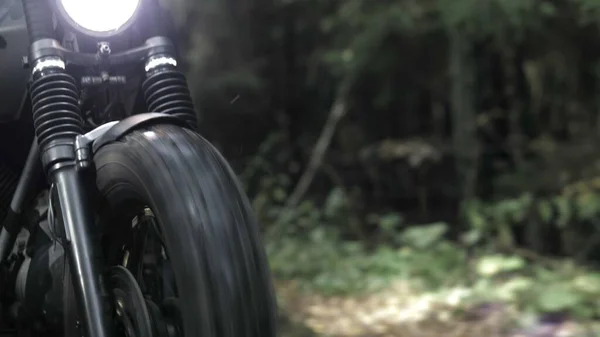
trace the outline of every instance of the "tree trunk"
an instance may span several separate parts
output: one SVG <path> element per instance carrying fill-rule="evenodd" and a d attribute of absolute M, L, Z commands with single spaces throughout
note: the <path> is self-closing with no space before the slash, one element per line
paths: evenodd
<path fill-rule="evenodd" d="M 455 159 L 455 165 L 459 189 L 459 199 L 464 200 L 474 198 L 476 191 L 479 147 L 476 126 L 476 112 L 474 96 L 474 90 L 475 68 L 469 39 L 458 27 L 450 31 L 450 56 L 451 94 L 451 109 L 453 129 L 452 139 Z"/>

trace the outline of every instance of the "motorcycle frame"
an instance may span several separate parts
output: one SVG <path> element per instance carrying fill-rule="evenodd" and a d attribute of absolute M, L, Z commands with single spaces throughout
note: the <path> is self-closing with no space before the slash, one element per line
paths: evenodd
<path fill-rule="evenodd" d="M 56 194 L 51 193 L 52 204 L 57 206 L 57 220 L 63 224 L 65 236 L 63 242 L 69 265 L 77 303 L 88 337 L 109 337 L 109 328 L 106 316 L 107 308 L 100 280 L 101 274 L 93 248 L 91 232 L 95 225 L 94 212 L 88 203 L 88 196 L 97 189 L 84 179 L 83 173 L 93 168 L 93 154 L 101 147 L 122 137 L 134 129 L 154 124 L 174 124 L 184 127 L 190 127 L 184 121 L 176 117 L 158 113 L 145 113 L 131 116 L 118 122 L 107 123 L 86 134 L 78 136 L 69 146 L 58 146 L 50 148 L 42 153 L 38 145 L 37 136 L 32 142 L 25 165 L 12 198 L 8 214 L 3 223 L 0 235 L 0 263 L 4 263 L 12 250 L 17 236 L 22 229 L 19 219 L 28 192 L 34 189 L 37 178 L 43 170 Z M 43 39 L 31 43 L 29 56 L 24 58 L 24 66 L 29 67 L 39 60 L 50 57 L 58 57 L 68 64 L 91 68 L 108 69 L 113 66 L 142 64 L 155 56 L 168 55 L 174 58 L 176 54 L 173 43 L 167 37 L 157 36 L 148 39 L 144 45 L 114 54 L 97 52 L 96 54 L 75 52 L 64 48 L 57 39 Z M 105 84 L 118 84 L 119 78 L 102 79 Z M 88 83 L 94 82 L 95 78 L 87 78 Z"/>

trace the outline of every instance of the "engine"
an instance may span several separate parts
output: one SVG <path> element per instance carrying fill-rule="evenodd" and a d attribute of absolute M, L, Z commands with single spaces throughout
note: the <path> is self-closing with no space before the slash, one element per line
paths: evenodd
<path fill-rule="evenodd" d="M 13 303 L 9 310 L 10 315 L 18 325 L 25 326 L 29 329 L 36 330 L 44 327 L 44 333 L 49 333 L 48 329 L 60 329 L 62 325 L 63 309 L 63 290 L 66 284 L 65 279 L 66 256 L 62 245 L 57 238 L 62 236 L 53 227 L 53 217 L 48 205 L 48 192 L 44 192 L 35 200 L 35 205 L 25 212 L 23 221 L 25 225 L 16 242 L 15 247 L 9 259 L 9 265 L 6 271 L 8 287 L 4 288 L 7 293 L 2 296 L 9 300 L 3 303 Z"/>

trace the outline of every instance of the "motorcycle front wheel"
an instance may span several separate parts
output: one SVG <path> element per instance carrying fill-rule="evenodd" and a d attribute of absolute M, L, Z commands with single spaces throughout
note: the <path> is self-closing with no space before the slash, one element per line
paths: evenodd
<path fill-rule="evenodd" d="M 275 337 L 276 304 L 267 261 L 261 242 L 258 225 L 248 200 L 232 170 L 220 154 L 210 143 L 193 131 L 171 125 L 159 125 L 134 131 L 119 141 L 105 146 L 96 153 L 94 159 L 97 171 L 96 180 L 101 198 L 99 213 L 102 249 L 109 265 L 128 269 L 139 284 L 145 298 L 160 297 L 143 309 L 134 309 L 134 316 L 149 312 L 165 312 L 164 303 L 176 303 L 179 327 L 168 335 L 191 337 Z M 162 250 L 155 259 L 148 258 L 146 248 L 153 245 L 148 238 L 151 231 Z M 154 274 L 161 274 L 164 278 L 154 283 L 155 277 L 147 278 L 152 265 L 156 266 Z M 169 288 L 169 274 L 173 280 L 174 289 Z M 128 322 L 126 330 L 136 331 Z M 160 335 L 157 327 L 151 335 Z M 146 333 L 143 327 L 138 329 L 138 333 Z M 141 218 L 152 219 L 142 224 Z M 164 263 L 156 260 L 169 260 Z M 116 279 L 129 279 L 125 276 Z"/>

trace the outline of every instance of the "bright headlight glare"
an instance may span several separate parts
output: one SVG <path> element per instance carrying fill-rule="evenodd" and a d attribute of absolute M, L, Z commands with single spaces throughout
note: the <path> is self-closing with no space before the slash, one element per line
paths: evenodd
<path fill-rule="evenodd" d="M 61 3 L 67 15 L 77 24 L 85 29 L 99 33 L 103 33 L 117 30 L 127 23 L 134 15 L 139 5 L 140 0 L 60 0 Z"/>

